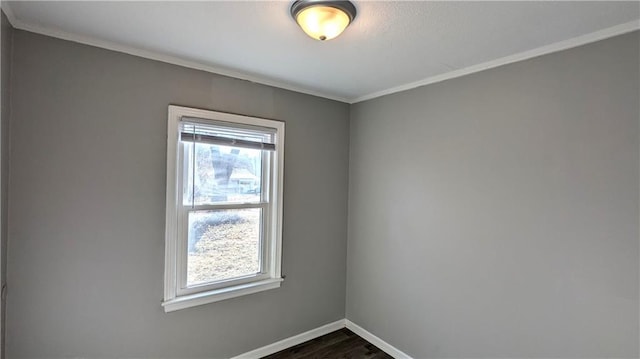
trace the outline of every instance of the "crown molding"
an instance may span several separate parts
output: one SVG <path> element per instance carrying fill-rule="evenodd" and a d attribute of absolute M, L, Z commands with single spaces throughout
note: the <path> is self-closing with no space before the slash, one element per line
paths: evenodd
<path fill-rule="evenodd" d="M 12 10 L 7 1 L 2 1 L 0 0 L 0 8 L 5 14 L 6 15 L 9 22 L 15 29 L 15 25 L 17 21 L 15 16 Z"/>
<path fill-rule="evenodd" d="M 32 24 L 23 21 L 15 16 L 6 2 L 2 2 L 2 7 L 14 28 L 30 32 L 74 42 L 110 50 L 131 55 L 189 68 L 234 78 L 296 92 L 324 98 L 350 104 L 351 99 L 319 91 L 306 88 L 286 82 L 273 79 L 267 77 L 234 70 L 189 60 L 182 59 L 178 57 L 147 50 L 86 36 L 79 35 L 59 30 Z"/>
<path fill-rule="evenodd" d="M 530 50 L 507 56 L 479 64 L 456 70 L 398 86 L 376 92 L 353 99 L 350 103 L 352 104 L 403 91 L 475 73 L 513 63 L 526 60 L 548 54 L 565 50 L 631 32 L 640 29 L 640 20 L 636 20 L 594 32 L 547 45 Z"/>
<path fill-rule="evenodd" d="M 28 23 L 21 20 L 15 16 L 8 2 L 0 0 L 0 5 L 14 28 L 39 34 L 110 50 L 149 59 L 239 79 L 274 87 L 328 99 L 346 103 L 353 104 L 396 93 L 491 69 L 501 66 L 580 46 L 638 30 L 640 29 L 640 20 L 636 20 L 565 40 L 464 68 L 451 71 L 412 82 L 357 97 L 345 97 L 310 89 L 283 81 L 248 73 L 189 60 L 182 59 L 178 57 L 119 44 L 113 42 L 71 33 Z"/>

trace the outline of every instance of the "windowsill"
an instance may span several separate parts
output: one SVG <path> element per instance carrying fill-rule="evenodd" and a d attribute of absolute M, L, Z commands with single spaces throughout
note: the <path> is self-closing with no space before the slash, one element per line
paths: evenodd
<path fill-rule="evenodd" d="M 192 294 L 177 297 L 162 303 L 165 312 L 169 312 L 228 299 L 280 287 L 283 278 L 272 278 L 254 282 L 228 287 Z"/>

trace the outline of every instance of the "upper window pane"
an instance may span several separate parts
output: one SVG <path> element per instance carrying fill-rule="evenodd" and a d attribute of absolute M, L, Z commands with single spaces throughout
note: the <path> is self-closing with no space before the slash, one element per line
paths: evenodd
<path fill-rule="evenodd" d="M 185 142 L 183 142 L 184 163 L 183 184 L 183 202 L 184 206 L 224 203 L 255 203 L 261 201 L 262 187 L 263 150 L 241 148 L 203 143 Z"/>

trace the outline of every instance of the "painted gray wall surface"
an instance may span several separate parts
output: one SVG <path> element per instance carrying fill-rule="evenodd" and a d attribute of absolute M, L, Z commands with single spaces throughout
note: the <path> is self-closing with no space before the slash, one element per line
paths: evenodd
<path fill-rule="evenodd" d="M 347 301 L 347 317 L 415 358 L 471 357 L 638 357 L 639 320 L 639 37 L 637 32 L 565 51 L 361 103 L 351 107 L 350 182 Z"/>
<path fill-rule="evenodd" d="M 0 237 L 1 273 L 0 280 L 3 286 L 6 284 L 7 260 L 8 197 L 9 142 L 10 97 L 10 82 L 11 66 L 13 29 L 4 13 L 0 11 L 0 26 L 2 27 L 0 43 L 1 91 L 0 108 L 1 106 L 0 131 L 0 189 L 1 193 L 0 210 Z M 0 357 L 4 357 L 5 342 L 6 334 L 6 304 L 3 298 L 0 306 L 1 316 Z"/>
<path fill-rule="evenodd" d="M 345 317 L 349 107 L 345 104 L 15 30 L 14 51 L 10 200 L 9 282 L 13 284 L 8 302 L 7 352 L 10 358 L 49 357 L 223 358 L 236 355 Z M 287 277 L 282 288 L 165 314 L 160 306 L 163 288 L 167 105 L 174 104 L 277 119 L 286 121 L 283 262 L 283 272 Z"/>

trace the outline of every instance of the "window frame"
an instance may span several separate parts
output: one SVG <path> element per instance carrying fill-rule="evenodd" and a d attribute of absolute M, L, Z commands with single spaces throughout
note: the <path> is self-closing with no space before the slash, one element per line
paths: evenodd
<path fill-rule="evenodd" d="M 284 165 L 284 122 L 248 116 L 170 105 L 168 109 L 166 208 L 165 239 L 164 301 L 162 305 L 167 312 L 218 301 L 280 287 L 283 280 L 281 272 L 282 242 L 283 187 Z M 231 204 L 197 205 L 190 210 L 205 209 L 223 210 L 226 206 L 232 208 L 245 207 L 262 209 L 261 224 L 261 273 L 222 281 L 212 282 L 186 287 L 186 268 L 188 237 L 185 222 L 190 211 L 183 208 L 183 160 L 184 154 L 180 143 L 181 123 L 183 117 L 189 122 L 197 121 L 205 124 L 220 125 L 229 124 L 230 128 L 239 128 L 243 125 L 258 126 L 274 131 L 275 143 L 275 151 L 263 151 L 263 165 L 261 176 L 263 189 L 259 202 L 247 204 Z"/>

